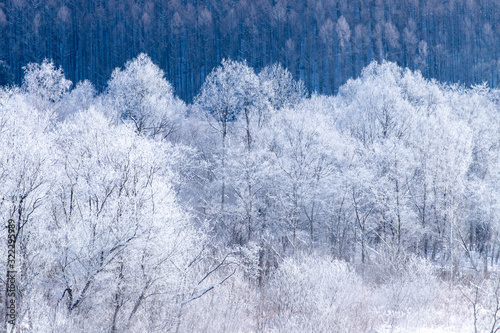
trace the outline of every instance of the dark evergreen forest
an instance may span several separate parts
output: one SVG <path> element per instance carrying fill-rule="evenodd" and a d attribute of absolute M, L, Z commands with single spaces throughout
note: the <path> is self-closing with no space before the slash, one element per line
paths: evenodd
<path fill-rule="evenodd" d="M 309 90 L 327 94 L 335 93 L 349 78 L 359 76 L 362 69 L 373 60 L 388 60 L 408 68 L 421 71 L 424 77 L 452 83 L 459 82 L 467 85 L 488 82 L 491 87 L 498 87 L 500 60 L 500 4 L 498 0 L 415 0 L 407 1 L 385 0 L 221 0 L 65 0 L 4 0 L 0 5 L 0 60 L 7 62 L 16 84 L 22 82 L 23 66 L 48 58 L 63 68 L 67 78 L 75 82 L 88 79 L 100 90 L 104 88 L 113 69 L 142 52 L 146 53 L 163 69 L 178 95 L 187 102 L 192 101 L 208 74 L 225 58 L 244 61 L 257 70 L 276 62 L 283 64 L 298 79 L 303 80 Z"/>

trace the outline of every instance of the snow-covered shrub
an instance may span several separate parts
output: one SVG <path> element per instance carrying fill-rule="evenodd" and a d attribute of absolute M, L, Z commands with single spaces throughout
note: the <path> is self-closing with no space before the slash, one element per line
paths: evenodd
<path fill-rule="evenodd" d="M 269 331 L 283 332 L 365 332 L 374 326 L 373 308 L 370 301 L 369 290 L 363 284 L 362 280 L 347 263 L 331 259 L 326 256 L 309 255 L 299 258 L 286 258 L 278 269 L 270 283 L 268 293 L 270 310 L 274 312 L 274 317 L 267 322 Z"/>

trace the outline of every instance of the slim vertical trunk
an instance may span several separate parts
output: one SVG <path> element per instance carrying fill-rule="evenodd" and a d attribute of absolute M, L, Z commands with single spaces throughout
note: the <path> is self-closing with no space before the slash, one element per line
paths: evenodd
<path fill-rule="evenodd" d="M 118 289 L 115 294 L 115 307 L 113 315 L 111 333 L 115 333 L 119 331 L 117 327 L 117 320 L 118 316 L 122 303 L 122 290 L 121 290 L 124 277 L 123 272 L 123 261 L 120 266 Z"/>
<path fill-rule="evenodd" d="M 252 218 L 253 201 L 252 184 L 250 175 L 250 171 L 251 165 L 250 156 L 252 149 L 252 140 L 250 126 L 250 111 L 247 106 L 245 108 L 246 132 L 247 154 L 246 179 L 247 183 L 248 199 L 248 227 L 247 225 L 248 231 L 248 241 L 251 241 L 253 223 Z"/>
<path fill-rule="evenodd" d="M 225 194 L 226 170 L 225 166 L 226 152 L 226 144 L 227 128 L 227 124 L 224 120 L 223 122 L 222 139 L 222 158 L 221 156 L 222 162 L 221 160 L 222 168 L 222 174 L 221 195 L 221 211 L 223 222 L 225 222 L 224 219 Z"/>

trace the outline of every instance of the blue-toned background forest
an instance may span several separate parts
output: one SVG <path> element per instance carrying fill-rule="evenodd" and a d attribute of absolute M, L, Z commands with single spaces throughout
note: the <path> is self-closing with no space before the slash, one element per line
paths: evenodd
<path fill-rule="evenodd" d="M 296 78 L 303 80 L 309 91 L 332 94 L 349 78 L 359 76 L 362 69 L 373 60 L 389 60 L 403 67 L 421 71 L 424 77 L 452 83 L 476 84 L 486 81 L 492 87 L 498 87 L 500 60 L 500 6 L 497 0 L 416 0 L 408 1 L 386 0 L 356 0 L 352 1 L 320 0 L 254 0 L 183 0 L 155 0 L 53 0 L 49 1 L 27 0 L 0 1 L 0 59 L 8 64 L 16 82 L 20 84 L 23 74 L 22 67 L 31 62 L 40 62 L 45 58 L 52 59 L 57 66 L 61 65 L 67 78 L 75 82 L 88 79 L 100 90 L 104 87 L 113 69 L 145 51 L 163 70 L 179 96 L 188 103 L 195 96 L 207 75 L 225 58 L 244 61 L 257 70 L 276 62 L 283 64 Z"/>

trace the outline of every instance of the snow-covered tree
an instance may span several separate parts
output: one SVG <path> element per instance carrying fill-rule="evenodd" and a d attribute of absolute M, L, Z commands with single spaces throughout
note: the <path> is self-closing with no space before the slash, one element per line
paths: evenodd
<path fill-rule="evenodd" d="M 45 59 L 41 64 L 31 63 L 24 67 L 25 74 L 23 80 L 22 89 L 30 100 L 34 107 L 41 111 L 49 113 L 54 113 L 61 100 L 68 91 L 72 84 L 73 83 L 65 78 L 62 68 L 56 68 L 53 62 Z"/>
<path fill-rule="evenodd" d="M 17 330 L 44 332 L 231 331 L 420 331 L 428 328 L 441 331 L 495 331 L 499 325 L 498 263 L 500 256 L 500 235 L 498 115 L 500 93 L 484 84 L 468 88 L 424 79 L 423 75 L 387 62 L 370 64 L 357 79 L 350 80 L 336 96 L 310 95 L 280 64 L 264 68 L 258 75 L 244 62 L 225 60 L 207 78 L 193 104 L 187 107 L 175 97 L 162 71 L 144 53 L 114 72 L 105 91 L 100 95 L 88 80 L 77 84 L 75 89 L 51 61 L 28 65 L 22 87 L 0 87 L 0 219 L 14 225 L 15 236 L 8 239 L 15 247 Z M 383 34 L 391 34 L 392 49 L 400 42 L 392 23 L 376 25 L 376 52 L 383 52 Z M 359 44 L 357 26 L 352 37 L 345 30 L 345 20 L 338 19 L 344 56 Z M 0 314 L 5 317 L 10 295 L 0 302 Z M 0 267 L 5 276 L 12 262 L 5 258 Z M 7 242 L 9 228 L 0 229 L 0 238 Z M 320 32 L 334 31 L 333 23 Z M 279 14 L 284 5 L 277 4 L 274 11 Z M 1 329 L 7 331 L 8 323 L 3 319 Z"/>
<path fill-rule="evenodd" d="M 141 329 L 150 331 L 160 327 L 173 327 L 176 323 L 174 314 L 180 302 L 177 298 L 182 278 L 179 268 L 188 264 L 203 245 L 203 240 L 188 223 L 188 218 L 179 205 L 172 187 L 172 171 L 168 165 L 173 163 L 169 144 L 153 142 L 148 138 L 137 135 L 127 126 L 109 124 L 109 120 L 100 112 L 92 108 L 76 115 L 59 126 L 57 143 L 58 155 L 55 178 L 55 189 L 52 199 L 52 245 L 54 249 L 53 278 L 56 287 L 52 289 L 51 301 L 57 300 L 56 318 L 68 318 L 64 325 L 80 327 L 84 330 L 94 330 L 97 324 L 83 320 L 96 311 L 101 315 L 95 320 L 113 332 Z M 164 305 L 159 309 L 155 306 L 159 301 Z"/>
<path fill-rule="evenodd" d="M 17 325 L 22 326 L 35 320 L 33 314 L 41 290 L 46 290 L 47 285 L 42 284 L 41 274 L 52 259 L 49 251 L 44 252 L 43 244 L 41 240 L 49 236 L 47 229 L 49 225 L 47 218 L 49 214 L 48 206 L 50 202 L 49 197 L 52 186 L 50 174 L 53 170 L 54 158 L 52 149 L 54 137 L 48 130 L 51 123 L 51 117 L 41 109 L 33 108 L 32 100 L 16 88 L 5 90 L 0 90 L 0 142 L 2 147 L 0 151 L 0 181 L 2 185 L 0 192 L 0 219 L 7 225 L 8 219 L 12 219 L 15 225 L 14 232 L 15 236 L 12 240 L 11 244 L 15 250 L 14 268 L 7 264 L 13 262 L 6 259 L 11 259 L 5 249 L 5 260 L 1 262 L 2 271 L 15 271 L 15 297 L 17 313 Z M 6 245 L 8 236 L 7 229 L 1 228 L 1 237 Z M 5 313 L 8 300 L 6 296 L 3 300 L 2 309 L 3 318 L 7 319 Z M 5 330 L 6 322 L 2 320 L 2 326 Z"/>
<path fill-rule="evenodd" d="M 126 63 L 124 69 L 117 68 L 113 72 L 104 94 L 103 104 L 108 113 L 113 117 L 133 124 L 136 131 L 153 137 L 173 139 L 173 135 L 177 129 L 179 123 L 185 115 L 185 104 L 174 96 L 173 86 L 165 78 L 164 72 L 145 54 L 141 54 L 134 59 Z"/>
<path fill-rule="evenodd" d="M 234 230 L 233 239 L 241 243 L 249 241 L 252 237 L 255 215 L 258 208 L 255 204 L 255 191 L 261 186 L 255 183 L 260 180 L 256 176 L 261 163 L 261 154 L 259 144 L 261 139 L 259 131 L 262 129 L 269 114 L 268 106 L 261 89 L 259 78 L 246 64 L 224 59 L 220 67 L 216 68 L 207 78 L 195 100 L 195 105 L 201 117 L 205 118 L 214 135 L 219 137 L 211 152 L 214 165 L 213 175 L 220 187 L 220 200 L 216 204 L 220 209 L 217 217 L 225 228 Z M 228 204 L 239 210 L 244 209 L 232 217 L 228 216 Z"/>
<path fill-rule="evenodd" d="M 268 170 L 273 176 L 271 190 L 271 198 L 274 203 L 273 221 L 279 222 L 280 232 L 288 239 L 288 243 L 294 248 L 302 243 L 307 243 L 310 247 L 319 238 L 325 239 L 324 234 L 329 214 L 331 201 L 337 193 L 339 167 L 342 167 L 342 160 L 349 157 L 349 143 L 336 130 L 334 126 L 335 119 L 331 115 L 333 106 L 326 97 L 314 96 L 310 100 L 304 101 L 292 108 L 286 108 L 280 111 L 273 120 L 272 135 L 269 145 L 274 168 Z"/>
<path fill-rule="evenodd" d="M 278 109 L 285 107 L 291 107 L 297 104 L 307 96 L 307 90 L 303 82 L 294 80 L 292 74 L 280 64 L 272 64 L 274 65 L 264 67 L 258 74 L 264 92 L 273 108 Z"/>
<path fill-rule="evenodd" d="M 96 104 L 97 94 L 95 87 L 87 80 L 82 82 L 77 83 L 75 87 L 68 93 L 64 96 L 57 111 L 59 120 L 63 120 L 67 117 L 72 115 L 80 111 L 85 110 Z"/>

